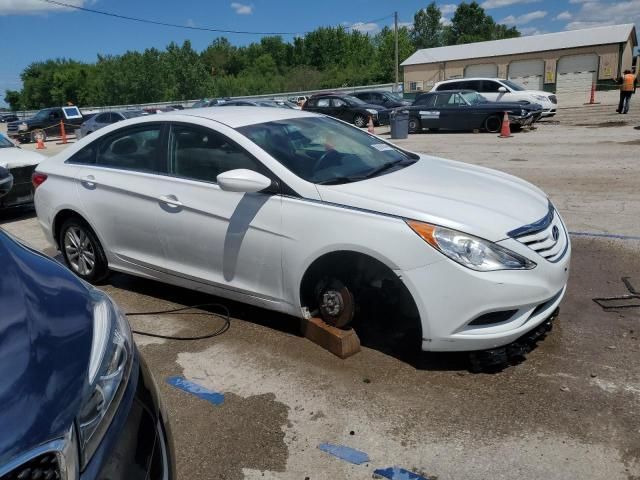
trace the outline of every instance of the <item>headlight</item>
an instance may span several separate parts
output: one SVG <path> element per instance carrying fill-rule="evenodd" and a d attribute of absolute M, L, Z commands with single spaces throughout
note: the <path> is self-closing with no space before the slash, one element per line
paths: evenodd
<path fill-rule="evenodd" d="M 527 111 L 523 109 L 522 108 L 520 114 L 521 116 L 525 116 L 527 115 Z"/>
<path fill-rule="evenodd" d="M 367 112 L 373 115 L 377 115 L 377 110 L 371 109 L 366 109 Z"/>
<path fill-rule="evenodd" d="M 77 418 L 82 468 L 86 466 L 95 452 L 103 437 L 124 392 L 130 372 L 133 356 L 133 344 L 130 327 L 124 315 L 105 293 L 93 288 L 89 291 L 93 302 L 93 339 L 88 371 L 87 386 L 83 405 Z"/>
<path fill-rule="evenodd" d="M 407 220 L 408 226 L 424 240 L 437 250 L 456 262 L 468 268 L 478 271 L 517 270 L 526 270 L 533 269 L 537 264 L 509 250 L 494 243 L 457 231 L 417 221 Z"/>
<path fill-rule="evenodd" d="M 540 101 L 549 101 L 547 97 L 540 95 L 533 95 L 534 98 Z"/>

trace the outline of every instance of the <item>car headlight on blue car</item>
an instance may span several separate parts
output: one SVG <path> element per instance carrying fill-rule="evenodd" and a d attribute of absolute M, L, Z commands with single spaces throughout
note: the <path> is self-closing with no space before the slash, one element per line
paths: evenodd
<path fill-rule="evenodd" d="M 93 338 L 87 378 L 87 386 L 82 407 L 77 419 L 82 469 L 86 466 L 95 452 L 109 426 L 127 385 L 134 354 L 132 336 L 130 327 L 124 315 L 108 296 L 91 286 L 90 294 L 92 299 L 93 317 Z"/>
<path fill-rule="evenodd" d="M 534 268 L 537 264 L 514 252 L 492 242 L 454 230 L 418 221 L 406 220 L 407 225 L 427 243 L 452 260 L 470 269 L 484 272 L 502 270 L 529 270 Z"/>

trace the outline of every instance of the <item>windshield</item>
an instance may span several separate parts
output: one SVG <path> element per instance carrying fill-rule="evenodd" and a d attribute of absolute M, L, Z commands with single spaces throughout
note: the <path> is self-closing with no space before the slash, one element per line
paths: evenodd
<path fill-rule="evenodd" d="M 403 101 L 403 99 L 398 93 L 388 92 L 383 92 L 383 96 L 389 100 L 396 101 Z"/>
<path fill-rule="evenodd" d="M 412 156 L 360 130 L 330 118 L 314 117 L 283 120 L 246 126 L 237 129 L 295 174 L 305 180 L 318 184 L 339 184 L 357 181 L 402 168 L 417 161 L 417 156 Z"/>
<path fill-rule="evenodd" d="M 501 82 L 511 88 L 512 90 L 517 91 L 525 91 L 525 89 L 519 85 L 509 80 L 501 80 Z"/>
<path fill-rule="evenodd" d="M 48 110 L 40 110 L 40 111 L 36 113 L 36 115 L 32 118 L 37 119 L 47 119 L 49 114 L 52 111 Z"/>
<path fill-rule="evenodd" d="M 131 111 L 125 111 L 120 113 L 127 119 L 133 118 L 145 115 L 147 113 L 141 110 L 133 110 Z"/>
<path fill-rule="evenodd" d="M 2 134 L 0 132 L 0 148 L 14 148 L 15 146 L 13 143 Z"/>
<path fill-rule="evenodd" d="M 461 92 L 462 97 L 466 100 L 469 104 L 474 105 L 482 103 L 486 103 L 488 100 L 477 92 Z"/>

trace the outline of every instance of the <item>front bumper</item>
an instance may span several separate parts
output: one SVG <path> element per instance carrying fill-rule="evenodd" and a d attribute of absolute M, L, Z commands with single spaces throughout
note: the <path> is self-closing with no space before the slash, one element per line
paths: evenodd
<path fill-rule="evenodd" d="M 445 258 L 437 263 L 411 270 L 401 272 L 402 279 L 413 296 L 419 311 L 422 325 L 422 349 L 426 351 L 470 351 L 490 349 L 506 345 L 513 342 L 545 321 L 558 307 L 565 295 L 569 272 L 571 249 L 570 244 L 563 257 L 555 263 L 548 261 L 514 239 L 509 239 L 498 243 L 536 262 L 537 266 L 531 270 L 510 270 L 490 272 L 476 272 Z M 498 322 L 478 325 L 471 323 L 485 315 L 497 312 L 511 312 L 508 317 Z"/>
<path fill-rule="evenodd" d="M 84 480 L 171 480 L 176 478 L 172 436 L 165 413 L 162 408 L 157 387 L 149 370 L 137 350 L 135 360 L 127 387 L 118 409 L 101 443 L 79 479 Z"/>
<path fill-rule="evenodd" d="M 14 184 L 12 189 L 9 194 L 2 198 L 0 198 L 0 209 L 6 209 L 15 207 L 19 207 L 27 205 L 32 205 L 34 200 L 34 190 L 31 181 L 31 174 L 35 171 L 36 165 L 29 166 L 17 167 L 9 169 L 14 178 Z"/>
<path fill-rule="evenodd" d="M 509 119 L 510 123 L 521 126 L 528 126 L 534 123 L 540 118 L 541 112 L 529 112 L 528 114 L 523 116 L 510 114 Z"/>

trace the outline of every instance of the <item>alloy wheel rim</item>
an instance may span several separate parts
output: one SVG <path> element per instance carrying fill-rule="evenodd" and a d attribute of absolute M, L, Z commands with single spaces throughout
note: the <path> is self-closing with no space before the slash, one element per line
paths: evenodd
<path fill-rule="evenodd" d="M 93 244 L 85 231 L 81 228 L 75 226 L 70 228 L 65 232 L 64 243 L 65 252 L 69 264 L 74 272 L 84 276 L 90 275 L 94 271 L 95 265 L 95 250 Z"/>
<path fill-rule="evenodd" d="M 366 122 L 363 116 L 357 116 L 355 120 L 355 122 L 356 126 L 361 127 L 363 127 L 364 126 Z"/>

